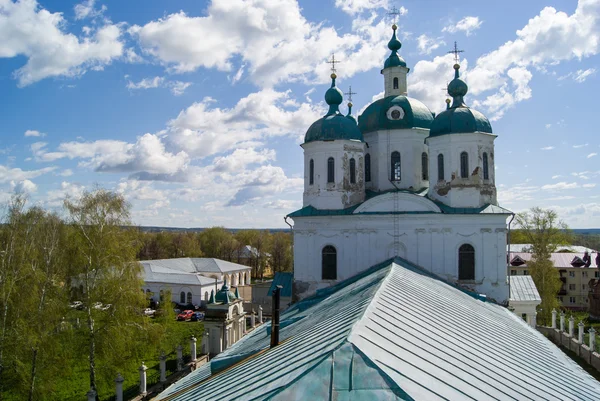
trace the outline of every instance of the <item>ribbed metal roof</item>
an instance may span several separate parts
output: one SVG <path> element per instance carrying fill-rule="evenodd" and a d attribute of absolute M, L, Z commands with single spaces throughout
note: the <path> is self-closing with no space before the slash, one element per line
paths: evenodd
<path fill-rule="evenodd" d="M 269 290 L 268 295 L 272 295 L 272 294 L 275 289 L 277 285 L 281 285 L 283 287 L 281 290 L 281 297 L 292 297 L 293 273 L 287 272 L 276 272 Z"/>
<path fill-rule="evenodd" d="M 246 400 L 263 399 L 364 400 L 395 399 L 426 400 L 533 400 L 600 399 L 600 384 L 542 335 L 504 307 L 484 301 L 480 297 L 444 282 L 404 260 L 396 259 L 338 284 L 294 305 L 282 315 L 281 343 L 269 350 L 269 327 L 261 327 L 212 360 L 210 378 L 206 368 L 197 371 L 167 389 L 159 398 L 173 400 Z"/>
<path fill-rule="evenodd" d="M 570 263 L 577 257 L 583 259 L 585 253 L 565 253 L 559 252 L 550 254 L 550 259 L 556 268 L 581 268 L 583 269 L 596 268 L 595 256 L 590 254 L 591 259 L 591 266 L 587 268 L 583 266 L 574 266 Z M 531 259 L 532 255 L 531 253 L 523 252 L 512 252 L 509 257 L 509 261 L 513 261 L 517 256 L 527 263 Z M 523 268 L 528 266 L 526 264 L 519 266 L 513 266 L 509 265 L 509 267 L 518 267 Z"/>
<path fill-rule="evenodd" d="M 528 275 L 522 275 L 520 276 L 509 276 L 510 284 L 510 301 L 541 302 L 541 298 L 535 285 L 532 277 Z"/>

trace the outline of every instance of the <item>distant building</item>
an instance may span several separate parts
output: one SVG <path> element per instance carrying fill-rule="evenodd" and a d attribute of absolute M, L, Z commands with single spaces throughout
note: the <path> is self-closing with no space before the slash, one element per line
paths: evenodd
<path fill-rule="evenodd" d="M 509 308 L 518 316 L 524 319 L 531 327 L 536 328 L 537 319 L 536 318 L 537 312 L 536 308 L 542 301 L 534 282 L 531 276 L 522 275 L 520 276 L 509 276 L 510 284 L 510 295 Z"/>
<path fill-rule="evenodd" d="M 217 291 L 224 282 L 233 287 L 244 286 L 250 282 L 250 267 L 213 258 L 175 258 L 173 259 L 165 259 L 144 261 L 140 262 L 143 268 L 144 291 L 150 294 L 154 301 L 159 301 L 167 291 L 171 292 L 173 302 L 199 305 L 208 302 L 211 290 Z"/>
<path fill-rule="evenodd" d="M 587 310 L 589 307 L 589 294 L 590 288 L 589 283 L 591 279 L 596 279 L 600 278 L 600 271 L 596 263 L 595 258 L 596 254 L 587 253 L 590 257 L 589 265 L 584 261 L 585 253 L 551 253 L 551 260 L 555 267 L 559 270 L 562 286 L 558 294 L 558 298 L 562 306 L 569 309 L 576 310 Z M 510 276 L 516 276 L 529 275 L 530 273 L 527 263 L 531 258 L 532 254 L 524 252 L 510 253 L 509 259 L 508 272 Z"/>

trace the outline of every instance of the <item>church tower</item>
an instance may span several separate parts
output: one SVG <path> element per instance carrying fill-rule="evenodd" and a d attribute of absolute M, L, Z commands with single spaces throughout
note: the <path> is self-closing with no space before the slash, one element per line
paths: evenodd
<path fill-rule="evenodd" d="M 468 91 L 468 86 L 459 76 L 460 67 L 458 63 L 454 65 L 455 77 L 448 85 L 448 93 L 453 99 L 452 105 L 448 109 L 437 115 L 431 126 L 430 133 L 426 141 L 429 146 L 430 165 L 429 186 L 428 198 L 439 201 L 454 208 L 478 208 L 489 204 L 497 205 L 494 165 L 494 141 L 496 137 L 493 133 L 488 119 L 481 113 L 468 107 L 464 102 L 464 97 Z"/>
<path fill-rule="evenodd" d="M 348 208 L 364 201 L 365 197 L 364 162 L 364 143 L 363 136 L 350 112 L 346 117 L 339 112 L 339 106 L 343 100 L 342 92 L 336 87 L 336 73 L 331 73 L 332 86 L 326 91 L 325 100 L 329 107 L 327 114 L 312 124 L 306 133 L 304 142 L 301 146 L 304 150 L 304 183 L 303 206 L 311 206 L 317 209 L 336 210 Z"/>
<path fill-rule="evenodd" d="M 385 88 L 384 97 L 403 95 L 407 95 L 407 75 L 410 70 L 403 58 L 398 55 L 398 52 L 402 46 L 396 35 L 397 26 L 394 24 L 392 27 L 393 31 L 393 35 L 391 39 L 388 43 L 388 47 L 392 52 L 384 64 L 384 68 L 380 71 L 384 76 L 384 86 Z"/>

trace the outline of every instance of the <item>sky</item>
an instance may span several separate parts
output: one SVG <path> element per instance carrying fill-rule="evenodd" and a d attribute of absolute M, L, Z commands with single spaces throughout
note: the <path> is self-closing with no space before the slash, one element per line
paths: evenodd
<path fill-rule="evenodd" d="M 534 206 L 554 209 L 571 228 L 600 228 L 600 119 L 595 102 L 599 99 L 600 0 L 410 1 L 366 0 L 104 0 L 69 1 L 65 0 L 0 0 L 0 202 L 6 203 L 14 193 L 25 193 L 33 204 L 60 211 L 65 197 L 77 198 L 83 191 L 101 187 L 121 193 L 132 203 L 132 221 L 141 226 L 268 228 L 287 227 L 282 217 L 302 206 L 303 176 L 302 139 L 309 125 L 327 112 L 323 97 L 329 83 L 331 53 L 339 60 L 337 85 L 345 92 L 352 86 L 355 117 L 384 91 L 380 71 L 387 56 L 392 23 L 396 21 L 402 46 L 400 53 L 410 68 L 408 93 L 437 113 L 445 108 L 445 86 L 453 77 L 451 49 L 456 41 L 461 52 L 461 74 L 470 87 L 465 103 L 488 116 L 495 134 L 496 181 L 500 205 L 518 213 Z M 387 13 L 393 6 L 400 12 L 395 18 Z"/>

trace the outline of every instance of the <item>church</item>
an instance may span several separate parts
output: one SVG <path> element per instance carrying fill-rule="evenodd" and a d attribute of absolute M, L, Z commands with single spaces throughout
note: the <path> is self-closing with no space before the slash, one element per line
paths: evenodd
<path fill-rule="evenodd" d="M 392 50 L 383 67 L 385 97 L 369 105 L 357 120 L 338 111 L 343 99 L 334 75 L 324 98 L 329 106 L 327 114 L 309 127 L 304 142 L 305 175 L 303 208 L 286 216 L 294 220 L 294 303 L 280 315 L 275 311 L 272 324 L 261 325 L 183 379 L 169 386 L 157 399 L 175 401 L 198 400 L 534 400 L 600 400 L 600 384 L 535 328 L 535 306 L 539 299 L 529 276 L 518 276 L 515 282 L 507 280 L 507 222 L 512 213 L 497 205 L 494 168 L 494 135 L 486 117 L 464 104 L 468 88 L 460 76 L 458 62 L 454 67 L 454 78 L 447 87 L 452 100 L 445 111 L 436 116 L 422 103 L 407 96 L 407 64 L 398 54 L 400 47 L 395 27 L 388 47 Z M 527 322 L 507 308 L 508 300 L 517 299 L 519 308 L 533 307 L 533 320 Z"/>
<path fill-rule="evenodd" d="M 454 66 L 454 78 L 448 85 L 447 109 L 436 116 L 427 106 L 407 95 L 407 76 L 410 69 L 398 52 L 401 47 L 394 24 L 392 37 L 388 44 L 391 53 L 382 67 L 384 97 L 369 105 L 356 121 L 350 113 L 343 115 L 338 108 L 343 100 L 342 93 L 336 86 L 336 74 L 331 75 L 332 82 L 324 97 L 329 109 L 326 115 L 312 124 L 306 133 L 302 147 L 304 151 L 304 183 L 303 208 L 288 215 L 294 222 L 294 297 L 300 299 L 334 283 L 351 277 L 371 266 L 393 257 L 401 257 L 447 280 L 459 283 L 500 303 L 507 303 L 509 296 L 506 267 L 507 220 L 513 213 L 497 205 L 494 165 L 494 141 L 496 137 L 487 118 L 464 103 L 469 86 L 460 78 L 458 62 Z"/>

